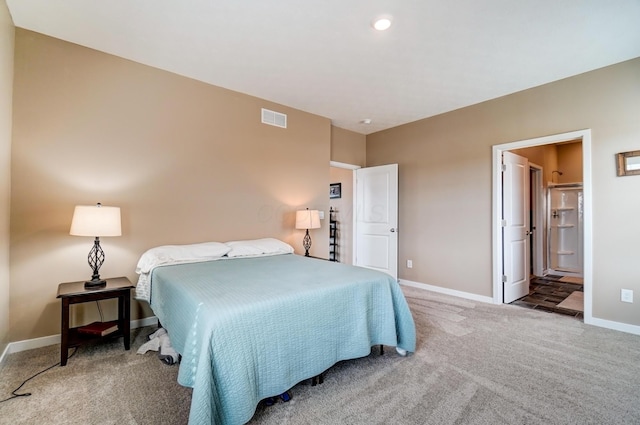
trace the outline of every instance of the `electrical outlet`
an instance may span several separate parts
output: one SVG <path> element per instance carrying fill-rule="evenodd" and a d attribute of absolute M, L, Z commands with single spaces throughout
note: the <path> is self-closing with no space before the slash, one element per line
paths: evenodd
<path fill-rule="evenodd" d="M 412 260 L 407 260 L 407 268 L 411 269 L 412 267 Z"/>
<path fill-rule="evenodd" d="M 622 302 L 633 303 L 633 290 L 625 289 L 621 289 L 621 300 Z"/>

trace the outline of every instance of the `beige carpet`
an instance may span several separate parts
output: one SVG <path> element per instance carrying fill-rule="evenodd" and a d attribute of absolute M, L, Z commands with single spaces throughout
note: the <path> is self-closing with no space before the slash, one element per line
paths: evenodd
<path fill-rule="evenodd" d="M 557 305 L 557 307 L 566 309 L 571 310 L 583 312 L 584 310 L 584 293 L 581 291 L 573 291 L 567 298 Z"/>
<path fill-rule="evenodd" d="M 339 363 L 327 371 L 323 385 L 311 386 L 308 379 L 292 388 L 293 400 L 268 407 L 258 406 L 251 424 L 269 425 L 404 424 L 436 425 L 561 424 L 640 424 L 640 336 L 589 326 L 575 318 L 508 305 L 485 304 L 411 288 L 403 287 L 415 319 L 418 339 L 417 353 L 400 358 L 391 347 L 381 357 L 375 352 L 364 358 Z M 186 425 L 190 403 L 190 390 L 176 384 L 177 367 L 162 364 L 153 353 L 137 356 L 136 351 L 153 328 L 136 329 L 131 351 L 123 351 L 121 341 L 80 349 L 66 367 L 57 367 L 35 378 L 23 387 L 33 395 L 0 403 L 0 424 L 49 424 Z M 4 399 L 26 378 L 59 360 L 59 345 L 9 355 L 0 371 L 0 399 Z"/>

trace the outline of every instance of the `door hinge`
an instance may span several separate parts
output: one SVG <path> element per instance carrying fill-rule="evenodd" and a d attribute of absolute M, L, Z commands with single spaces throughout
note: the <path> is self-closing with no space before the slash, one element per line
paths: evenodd
<path fill-rule="evenodd" d="M 504 274 L 502 277 L 502 282 L 505 283 L 508 281 L 507 278 L 506 274 L 505 276 Z"/>
<path fill-rule="evenodd" d="M 504 219 L 500 221 L 502 222 L 500 223 L 501 227 L 506 227 L 507 225 L 507 220 Z"/>
<path fill-rule="evenodd" d="M 501 171 L 504 172 L 508 169 L 507 168 L 506 164 L 501 164 Z"/>

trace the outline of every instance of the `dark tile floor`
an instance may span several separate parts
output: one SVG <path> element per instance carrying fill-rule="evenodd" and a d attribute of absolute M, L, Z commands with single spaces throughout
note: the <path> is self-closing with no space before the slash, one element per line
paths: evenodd
<path fill-rule="evenodd" d="M 510 304 L 533 309 L 572 316 L 583 319 L 583 312 L 556 307 L 574 291 L 583 291 L 583 285 L 559 281 L 563 276 L 548 275 L 543 277 L 532 277 L 530 284 L 530 290 L 528 295 L 513 302 Z"/>

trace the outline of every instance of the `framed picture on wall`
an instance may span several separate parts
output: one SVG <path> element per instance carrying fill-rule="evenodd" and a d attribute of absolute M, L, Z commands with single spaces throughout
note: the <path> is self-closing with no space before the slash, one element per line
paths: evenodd
<path fill-rule="evenodd" d="M 630 151 L 616 154 L 617 174 L 619 176 L 640 175 L 640 151 Z"/>
<path fill-rule="evenodd" d="M 341 198 L 341 183 L 334 183 L 330 184 L 329 194 L 330 199 Z"/>

